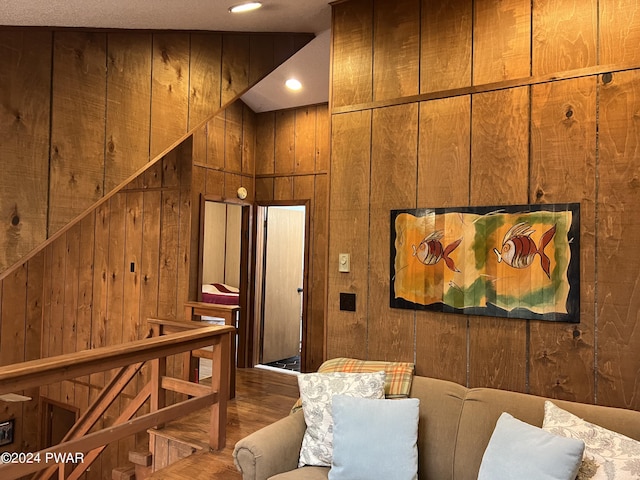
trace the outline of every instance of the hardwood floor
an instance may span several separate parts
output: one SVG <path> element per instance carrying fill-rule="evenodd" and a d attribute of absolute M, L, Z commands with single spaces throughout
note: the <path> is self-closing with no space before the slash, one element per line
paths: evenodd
<path fill-rule="evenodd" d="M 298 397 L 297 377 L 294 375 L 261 369 L 237 369 L 236 397 L 228 403 L 227 443 L 225 449 L 220 452 L 209 452 L 207 448 L 158 471 L 148 478 L 171 480 L 240 480 L 241 476 L 233 462 L 232 453 L 236 442 L 247 435 L 287 415 Z M 189 443 L 197 447 L 206 444 L 206 431 L 208 420 L 208 411 L 194 413 L 183 420 L 168 425 L 164 434 L 176 438 L 183 436 L 188 439 Z"/>

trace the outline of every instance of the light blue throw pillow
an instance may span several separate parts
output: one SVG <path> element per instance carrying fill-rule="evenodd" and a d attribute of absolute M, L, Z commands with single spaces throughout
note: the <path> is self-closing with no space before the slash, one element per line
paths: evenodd
<path fill-rule="evenodd" d="M 334 450 L 329 480 L 417 480 L 418 457 L 417 442 L 419 411 L 419 399 L 380 400 L 359 398 L 336 395 L 333 399 L 332 409 L 334 426 L 333 437 Z"/>
<path fill-rule="evenodd" d="M 554 435 L 539 428 L 521 421 L 505 412 L 499 418 L 488 445 L 484 453 L 477 480 L 498 480 L 517 479 L 540 480 L 575 480 L 582 458 L 585 445 L 583 441 Z"/>

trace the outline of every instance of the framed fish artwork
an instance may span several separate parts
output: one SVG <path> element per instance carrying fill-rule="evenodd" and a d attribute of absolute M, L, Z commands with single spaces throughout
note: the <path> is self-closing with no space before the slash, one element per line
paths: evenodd
<path fill-rule="evenodd" d="M 391 210 L 391 262 L 390 307 L 502 317 L 578 323 L 580 307 L 579 225 L 579 203 L 549 204 L 395 210 Z"/>

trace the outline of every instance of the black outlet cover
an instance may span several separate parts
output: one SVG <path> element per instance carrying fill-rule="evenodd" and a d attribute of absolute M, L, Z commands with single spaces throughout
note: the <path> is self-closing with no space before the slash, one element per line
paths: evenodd
<path fill-rule="evenodd" d="M 351 311 L 356 312 L 356 294 L 352 293 L 340 293 L 340 310 L 345 311 Z"/>

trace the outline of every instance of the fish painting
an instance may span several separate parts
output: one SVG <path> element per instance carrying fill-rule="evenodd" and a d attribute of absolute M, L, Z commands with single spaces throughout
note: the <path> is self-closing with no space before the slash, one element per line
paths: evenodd
<path fill-rule="evenodd" d="M 556 225 L 543 234 L 538 247 L 531 238 L 531 234 L 535 232 L 527 222 L 522 222 L 512 226 L 505 235 L 502 244 L 501 251 L 495 248 L 493 250 L 498 259 L 499 264 L 502 260 L 508 265 L 514 268 L 520 269 L 529 267 L 532 263 L 536 254 L 540 256 L 541 266 L 548 278 L 550 278 L 550 260 L 544 250 L 556 233 Z"/>
<path fill-rule="evenodd" d="M 413 254 L 423 265 L 435 265 L 442 259 L 449 269 L 455 272 L 459 272 L 453 260 L 449 256 L 453 250 L 458 247 L 462 239 L 458 239 L 444 248 L 440 240 L 444 237 L 443 231 L 434 231 L 423 239 L 418 246 L 412 245 Z"/>

